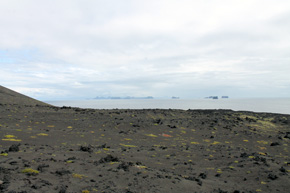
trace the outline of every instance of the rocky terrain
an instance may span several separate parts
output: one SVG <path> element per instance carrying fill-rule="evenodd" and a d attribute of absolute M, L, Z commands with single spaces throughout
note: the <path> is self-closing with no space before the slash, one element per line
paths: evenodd
<path fill-rule="evenodd" d="M 233 111 L 229 110 L 163 110 L 159 109 L 145 110 L 122 109 L 106 110 L 85 109 L 66 107 L 55 107 L 32 99 L 0 86 L 0 192 L 20 193 L 45 192 L 55 192 L 59 193 L 72 192 L 117 192 L 122 193 L 145 192 L 215 192 L 219 193 L 266 192 L 289 192 L 290 186 L 290 160 L 289 156 L 290 134 L 290 115 Z"/>

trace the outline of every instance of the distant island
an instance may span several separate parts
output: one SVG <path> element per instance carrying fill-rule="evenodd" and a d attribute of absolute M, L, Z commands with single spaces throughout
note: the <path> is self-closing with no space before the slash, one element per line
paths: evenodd
<path fill-rule="evenodd" d="M 218 99 L 218 96 L 208 96 L 210 97 L 205 97 L 205 99 Z M 222 99 L 228 99 L 230 97 L 228 96 L 221 96 Z"/>
<path fill-rule="evenodd" d="M 143 97 L 134 97 L 130 96 L 122 97 L 112 97 L 108 96 L 110 97 L 96 96 L 98 97 L 93 98 L 98 100 L 101 99 L 153 99 L 155 98 L 151 96 Z"/>

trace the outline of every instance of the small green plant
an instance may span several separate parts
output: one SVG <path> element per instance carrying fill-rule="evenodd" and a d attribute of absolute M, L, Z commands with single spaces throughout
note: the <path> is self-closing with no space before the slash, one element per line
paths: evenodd
<path fill-rule="evenodd" d="M 8 138 L 15 138 L 17 136 L 11 135 L 6 135 L 3 137 Z"/>
<path fill-rule="evenodd" d="M 157 137 L 157 135 L 151 134 L 146 134 L 146 136 L 155 137 Z"/>
<path fill-rule="evenodd" d="M 74 173 L 71 175 L 75 178 L 77 178 L 81 179 L 87 176 L 80 174 Z"/>
<path fill-rule="evenodd" d="M 120 143 L 121 146 L 128 147 L 138 147 L 134 145 L 130 145 L 122 144 Z"/>
<path fill-rule="evenodd" d="M 23 170 L 22 169 L 22 173 L 24 173 L 30 175 L 36 175 L 40 172 L 37 170 L 35 170 L 31 168 L 27 168 Z"/>
<path fill-rule="evenodd" d="M 44 133 L 40 133 L 36 135 L 40 136 L 48 136 L 48 134 Z"/>

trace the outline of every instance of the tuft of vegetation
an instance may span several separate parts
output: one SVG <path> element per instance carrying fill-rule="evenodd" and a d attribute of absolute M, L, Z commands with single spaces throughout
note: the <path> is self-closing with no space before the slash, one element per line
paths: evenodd
<path fill-rule="evenodd" d="M 214 143 L 210 143 L 213 145 L 220 144 L 220 142 L 216 141 L 212 142 Z"/>
<path fill-rule="evenodd" d="M 6 135 L 3 137 L 8 138 L 16 138 L 16 136 L 12 135 Z"/>
<path fill-rule="evenodd" d="M 155 137 L 157 137 L 157 135 L 151 134 L 146 134 L 146 136 Z"/>
<path fill-rule="evenodd" d="M 31 168 L 27 168 L 23 170 L 20 172 L 30 175 L 36 175 L 40 172 L 37 170 L 35 170 Z"/>
<path fill-rule="evenodd" d="M 17 139 L 10 138 L 6 139 L 1 139 L 4 141 L 9 141 L 18 142 L 23 141 L 21 139 Z"/>
<path fill-rule="evenodd" d="M 121 146 L 128 147 L 138 147 L 134 145 L 130 145 L 122 144 L 120 143 Z"/>
<path fill-rule="evenodd" d="M 241 114 L 239 117 L 243 119 L 247 119 L 258 120 L 258 117 L 247 115 Z"/>
<path fill-rule="evenodd" d="M 264 144 L 265 145 L 269 143 L 266 141 L 260 140 L 262 141 L 256 141 L 260 144 Z"/>
<path fill-rule="evenodd" d="M 40 136 L 48 136 L 48 134 L 44 133 L 40 133 L 36 135 Z"/>
<path fill-rule="evenodd" d="M 13 141 L 18 142 L 22 140 L 18 139 L 14 139 L 17 138 L 16 136 L 12 135 L 5 135 L 4 137 L 6 138 L 1 140 L 6 141 Z"/>
<path fill-rule="evenodd" d="M 85 175 L 73 173 L 72 175 L 74 178 L 78 178 L 81 179 L 87 176 L 85 176 Z"/>

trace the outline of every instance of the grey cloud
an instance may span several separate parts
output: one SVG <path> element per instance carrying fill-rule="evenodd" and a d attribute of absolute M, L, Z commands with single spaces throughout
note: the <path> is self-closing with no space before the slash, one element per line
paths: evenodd
<path fill-rule="evenodd" d="M 290 5 L 285 1 L 281 3 L 273 3 L 261 1 L 248 1 L 239 4 L 233 3 L 225 4 L 219 1 L 212 1 L 210 6 L 205 3 L 189 1 L 122 1 L 111 0 L 105 1 L 79 1 L 75 0 L 42 2 L 33 0 L 21 1 L 0 1 L 0 26 L 6 26 L 1 29 L 0 48 L 1 84 L 19 89 L 41 98 L 53 98 L 53 94 L 60 98 L 87 98 L 99 95 L 142 95 L 165 96 L 178 95 L 182 97 L 200 97 L 217 93 L 228 93 L 234 96 L 275 96 L 289 96 L 290 51 L 289 18 Z M 258 4 L 265 11 L 257 14 Z M 4 51 L 9 55 L 3 56 Z"/>

